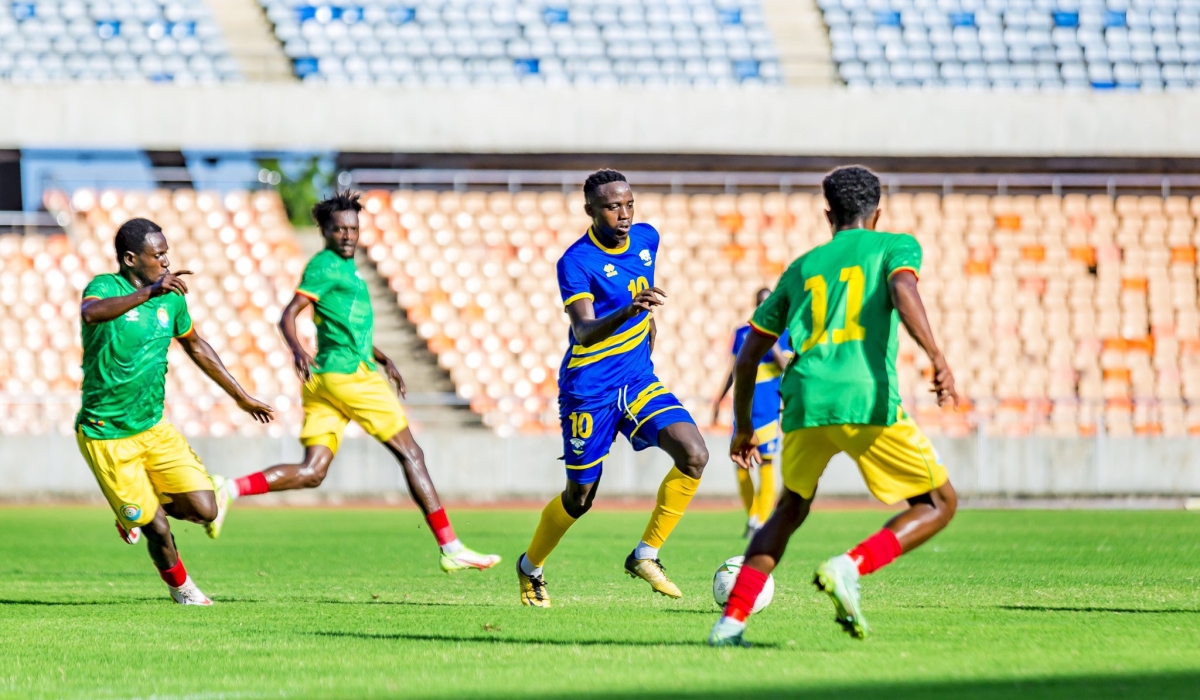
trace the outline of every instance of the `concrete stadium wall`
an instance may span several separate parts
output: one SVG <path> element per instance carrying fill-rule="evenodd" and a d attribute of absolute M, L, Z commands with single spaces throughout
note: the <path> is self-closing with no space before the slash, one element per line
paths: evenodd
<path fill-rule="evenodd" d="M 265 83 L 228 86 L 194 87 L 147 85 L 0 85 L 0 148 L 58 147 L 235 148 L 471 153 L 672 153 L 861 156 L 1200 156 L 1200 129 L 1195 129 L 1195 116 L 1200 113 L 1200 93 L 1028 93 L 933 91 L 852 92 L 839 88 L 796 88 L 742 91 L 674 90 L 429 89 L 328 87 Z"/>
<path fill-rule="evenodd" d="M 966 497 L 1200 496 L 1200 441 L 1187 439 L 1101 437 L 1096 439 L 1000 438 L 934 440 L 958 490 Z M 438 491 L 447 499 L 477 501 L 543 498 L 561 490 L 564 480 L 559 439 L 549 436 L 498 438 L 486 431 L 427 432 L 418 435 Z M 71 437 L 0 436 L 0 499 L 27 499 L 48 496 L 93 498 L 99 493 Z M 398 502 L 406 499 L 402 475 L 389 454 L 371 439 L 347 438 L 320 490 L 288 494 L 293 503 L 362 496 Z M 236 477 L 281 461 L 299 459 L 302 450 L 294 439 L 248 438 L 200 438 L 191 443 L 212 472 Z M 653 496 L 671 461 L 657 449 L 635 454 L 624 440 L 618 440 L 608 461 L 600 492 L 601 496 Z M 708 497 L 734 497 L 736 487 L 725 438 L 708 436 L 711 461 L 699 493 Z M 823 495 L 860 496 L 868 495 L 852 462 L 841 455 L 834 459 L 820 484 Z"/>

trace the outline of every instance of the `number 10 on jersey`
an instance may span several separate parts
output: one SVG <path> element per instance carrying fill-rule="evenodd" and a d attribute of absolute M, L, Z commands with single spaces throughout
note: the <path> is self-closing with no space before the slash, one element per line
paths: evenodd
<path fill-rule="evenodd" d="M 832 343 L 837 344 L 853 341 L 861 341 L 865 339 L 865 329 L 859 322 L 863 300 L 865 277 L 861 267 L 855 266 L 840 269 L 839 281 L 847 284 L 843 329 L 832 329 Z M 818 275 L 806 279 L 804 289 L 811 294 L 810 303 L 812 327 L 811 334 L 801 345 L 800 352 L 804 353 L 819 344 L 830 342 L 830 333 L 825 324 L 828 312 L 828 286 L 824 276 Z"/>

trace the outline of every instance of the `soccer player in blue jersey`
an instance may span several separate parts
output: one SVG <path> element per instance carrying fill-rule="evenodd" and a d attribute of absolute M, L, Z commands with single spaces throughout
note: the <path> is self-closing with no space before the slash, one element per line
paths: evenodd
<path fill-rule="evenodd" d="M 651 310 L 663 304 L 666 294 L 653 285 L 660 234 L 648 224 L 633 224 L 634 197 L 625 177 L 614 170 L 599 170 L 584 181 L 585 210 L 593 222 L 587 233 L 566 250 L 556 267 L 563 302 L 570 321 L 569 347 L 559 373 L 559 400 L 567 478 L 566 489 L 547 504 L 527 551 L 518 559 L 517 568 L 522 604 L 547 608 L 551 604 L 541 568 L 571 524 L 589 510 L 595 498 L 603 464 L 618 433 L 624 434 L 636 451 L 657 446 L 673 457 L 674 465 L 658 489 L 656 505 L 641 540 L 625 560 L 628 575 L 647 581 L 654 591 L 676 599 L 683 595 L 668 578 L 658 557 L 659 549 L 678 523 L 697 488 L 709 455 L 693 418 L 656 377 L 650 357 L 656 330 Z"/>
<path fill-rule="evenodd" d="M 750 469 L 735 465 L 740 496 L 749 517 L 743 537 L 752 537 L 769 518 L 775 505 L 776 493 L 775 459 L 780 447 L 779 417 L 781 405 L 779 387 L 782 374 L 793 354 L 785 329 L 767 355 L 763 357 L 758 367 L 752 414 L 752 426 L 757 442 L 756 448 L 759 459 L 759 483 L 757 494 Z M 734 360 L 752 329 L 748 323 L 736 329 L 728 368 L 722 390 L 714 402 L 712 423 L 717 424 L 721 404 L 734 381 Z M 763 287 L 756 294 L 756 309 L 770 296 L 771 290 Z"/>

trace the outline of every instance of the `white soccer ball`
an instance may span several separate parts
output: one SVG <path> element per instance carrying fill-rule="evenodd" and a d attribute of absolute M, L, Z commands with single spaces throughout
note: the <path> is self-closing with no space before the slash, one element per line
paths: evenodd
<path fill-rule="evenodd" d="M 716 603 L 723 607 L 727 602 L 743 564 L 744 556 L 739 555 L 728 559 L 716 570 L 713 579 L 713 595 Z M 767 580 L 753 607 L 752 613 L 757 613 L 769 606 L 773 599 L 775 585 L 773 577 L 769 574 Z"/>

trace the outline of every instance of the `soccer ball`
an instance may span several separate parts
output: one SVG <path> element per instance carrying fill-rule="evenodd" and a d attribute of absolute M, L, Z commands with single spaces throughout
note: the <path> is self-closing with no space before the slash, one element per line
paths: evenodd
<path fill-rule="evenodd" d="M 727 559 L 716 571 L 713 578 L 713 593 L 715 602 L 720 606 L 724 606 L 727 602 L 743 564 L 744 556 L 740 555 Z M 775 585 L 773 577 L 769 575 L 766 582 L 755 603 L 752 613 L 757 613 L 769 606 L 773 599 Z"/>

